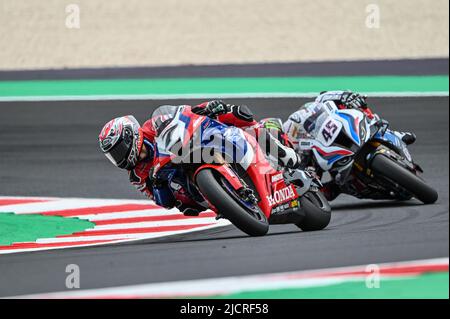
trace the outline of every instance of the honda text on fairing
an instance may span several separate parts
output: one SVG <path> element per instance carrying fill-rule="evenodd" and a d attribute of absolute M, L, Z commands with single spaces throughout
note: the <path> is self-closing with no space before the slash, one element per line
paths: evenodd
<path fill-rule="evenodd" d="M 175 201 L 184 200 L 183 204 L 200 210 L 211 209 L 217 214 L 218 218 L 226 218 L 242 231 L 253 236 L 266 235 L 270 224 L 292 223 L 304 230 L 321 230 L 329 224 L 331 213 L 330 206 L 319 190 L 313 178 L 302 171 L 278 170 L 271 165 L 260 148 L 256 138 L 244 130 L 226 125 L 206 116 L 193 113 L 190 106 L 174 106 L 164 108 L 165 114 L 153 114 L 152 118 L 162 118 L 157 127 L 158 134 L 156 138 L 156 163 L 151 174 L 155 182 L 153 188 L 154 200 L 159 206 L 170 207 Z M 297 184 L 288 182 L 284 174 L 296 175 Z M 180 189 L 188 196 L 179 197 Z"/>
<path fill-rule="evenodd" d="M 304 126 L 311 138 L 299 139 L 299 148 L 312 149 L 312 161 L 324 184 L 329 183 L 334 183 L 340 192 L 349 194 L 359 198 L 407 200 L 414 197 L 426 204 L 434 203 L 438 198 L 437 192 L 427 184 L 419 175 L 423 172 L 420 166 L 413 161 L 406 144 L 395 132 L 388 129 L 386 122 L 375 118 L 370 119 L 359 109 L 339 109 L 334 101 L 327 101 L 323 103 L 314 102 L 313 114 Z"/>

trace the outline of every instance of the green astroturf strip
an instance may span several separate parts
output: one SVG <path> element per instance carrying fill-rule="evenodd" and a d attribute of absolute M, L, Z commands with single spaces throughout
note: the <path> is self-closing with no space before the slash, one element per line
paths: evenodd
<path fill-rule="evenodd" d="M 270 298 L 277 299 L 287 299 L 291 298 L 298 299 L 352 299 L 359 298 L 372 299 L 383 298 L 392 299 L 415 298 L 449 298 L 449 275 L 447 271 L 446 273 L 430 273 L 411 278 L 381 280 L 380 284 L 380 288 L 367 288 L 364 280 L 360 281 L 352 281 L 325 286 L 304 288 L 295 288 L 272 290 L 251 291 L 215 297 L 218 298 L 235 298 L 266 299 Z"/>
<path fill-rule="evenodd" d="M 449 86 L 449 76 L 339 76 L 337 77 L 292 77 L 244 78 L 205 78 L 183 79 L 131 79 L 89 80 L 5 81 L 0 81 L 0 97 L 17 96 L 62 96 L 111 95 L 131 95 L 154 94 L 168 95 L 173 94 L 192 94 L 201 93 L 205 94 L 274 93 L 304 93 L 319 92 L 323 90 L 329 90 L 350 89 L 362 92 L 448 92 Z"/>
<path fill-rule="evenodd" d="M 75 218 L 67 218 L 56 216 L 46 216 L 35 214 L 26 214 L 16 215 L 12 213 L 0 213 L 0 245 L 9 245 L 16 242 L 33 242 L 40 238 L 52 238 L 61 235 L 71 234 L 75 232 L 83 231 L 89 228 L 93 228 L 94 224 L 88 221 Z"/>

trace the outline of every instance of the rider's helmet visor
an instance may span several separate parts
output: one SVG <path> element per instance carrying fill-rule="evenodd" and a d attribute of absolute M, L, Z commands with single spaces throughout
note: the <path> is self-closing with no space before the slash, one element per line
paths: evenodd
<path fill-rule="evenodd" d="M 105 154 L 106 156 L 112 163 L 120 168 L 122 168 L 127 165 L 127 159 L 129 155 L 133 145 L 133 136 L 131 132 L 125 132 L 119 139 L 114 147 Z"/>

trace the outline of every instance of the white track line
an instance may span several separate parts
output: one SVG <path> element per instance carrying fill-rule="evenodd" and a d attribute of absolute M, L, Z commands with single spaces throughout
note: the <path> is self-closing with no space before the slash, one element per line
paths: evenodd
<path fill-rule="evenodd" d="M 137 233 L 132 233 L 112 235 L 79 236 L 72 237 L 50 238 L 40 239 L 35 242 L 42 244 L 47 243 L 64 243 L 77 242 L 97 240 L 117 240 L 117 243 L 129 241 L 157 238 L 169 236 L 186 233 L 194 232 L 202 230 L 230 225 L 228 221 L 223 220 L 216 223 L 208 226 L 204 226 L 190 229 L 173 231 L 159 232 Z"/>
<path fill-rule="evenodd" d="M 368 275 L 345 275 L 345 273 L 352 272 L 363 272 L 372 273 L 366 271 L 367 264 L 358 266 L 344 267 L 292 272 L 257 275 L 228 277 L 172 282 L 146 284 L 116 287 L 108 288 L 58 292 L 54 293 L 18 296 L 18 298 L 109 298 L 122 297 L 143 298 L 148 297 L 153 298 L 199 296 L 207 296 L 211 295 L 237 293 L 247 291 L 313 287 L 333 284 L 345 281 L 358 280 Z M 381 269 L 388 269 L 405 267 L 409 266 L 440 265 L 448 265 L 450 258 L 439 258 L 435 259 L 378 264 Z M 411 274 L 402 278 L 410 278 L 415 275 Z M 382 276 L 383 280 L 391 277 L 389 276 Z"/>
<path fill-rule="evenodd" d="M 131 205 L 135 204 L 156 206 L 154 202 L 149 200 L 98 199 L 72 198 L 49 198 L 0 196 L 0 200 L 28 200 L 32 199 L 49 201 L 42 202 L 6 205 L 0 206 L 0 212 L 12 212 L 16 214 L 25 214 L 42 213 L 78 209 L 95 209 L 100 206 L 108 208 L 100 213 L 92 213 L 88 210 L 89 214 L 69 216 L 66 218 L 78 218 L 94 222 L 123 219 L 120 224 L 95 225 L 75 235 L 53 238 L 39 238 L 34 243 L 39 245 L 50 244 L 67 244 L 66 246 L 25 248 L 21 247 L 0 249 L 1 254 L 70 248 L 120 243 L 187 233 L 218 227 L 222 227 L 231 224 L 227 221 L 223 220 L 218 221 L 213 217 L 201 215 L 197 217 L 168 220 L 164 219 L 176 216 L 184 216 L 176 209 L 153 208 L 133 210 L 123 211 L 114 211 L 116 205 Z M 143 232 L 142 228 L 164 227 L 165 226 L 190 226 L 194 228 L 168 231 L 156 231 L 152 229 Z M 130 222 L 129 218 L 144 217 L 157 217 L 162 220 Z M 111 241 L 107 243 L 89 243 L 87 242 L 104 240 Z M 97 234 L 93 231 L 106 231 L 106 234 Z M 196 225 L 212 224 L 205 226 Z"/>
<path fill-rule="evenodd" d="M 162 100 L 185 99 L 196 99 L 201 98 L 205 99 L 220 98 L 226 99 L 227 98 L 312 98 L 317 96 L 319 92 L 291 93 L 274 92 L 264 93 L 257 93 L 249 92 L 247 93 L 221 93 L 213 94 L 209 93 L 181 94 L 135 94 L 86 95 L 45 96 L 8 96 L 0 97 L 0 102 L 52 101 L 103 101 L 126 100 Z M 421 92 L 410 91 L 402 92 L 392 92 L 386 91 L 388 92 L 360 92 L 375 97 L 445 97 L 449 96 L 449 91 Z"/>
<path fill-rule="evenodd" d="M 134 204 L 136 203 L 120 200 L 104 200 L 74 199 L 61 199 L 57 200 L 53 200 L 48 202 L 40 202 L 34 203 L 20 204 L 8 205 L 0 206 L 0 211 L 5 212 L 13 212 L 17 214 L 27 214 L 49 212 L 61 210 L 79 209 L 86 208 L 93 208 L 103 206 L 109 206 L 129 204 Z M 142 201 L 137 204 L 151 205 L 155 205 L 155 203 L 151 201 Z M 112 209 L 111 213 L 115 212 Z"/>
<path fill-rule="evenodd" d="M 147 222 L 137 222 L 116 224 L 104 225 L 98 225 L 94 228 L 87 229 L 86 232 L 92 231 L 103 230 L 112 230 L 142 228 L 152 227 L 169 226 L 191 225 L 211 223 L 215 223 L 216 221 L 214 217 L 198 217 L 196 218 L 183 219 L 175 220 L 157 221 Z"/>
<path fill-rule="evenodd" d="M 182 214 L 176 209 L 171 210 L 157 209 L 150 209 L 148 210 L 140 210 L 125 212 L 116 212 L 97 214 L 83 215 L 73 216 L 81 219 L 85 219 L 89 220 L 93 222 L 98 221 L 102 221 L 115 219 L 141 217 L 165 216 L 180 215 Z"/>
<path fill-rule="evenodd" d="M 96 198 L 73 197 L 51 197 L 31 196 L 0 196 L 0 200 L 11 199 L 20 199 L 29 200 L 27 199 L 36 200 L 46 200 L 50 201 L 52 200 L 56 201 L 69 200 L 88 201 L 91 202 L 102 201 L 115 203 L 118 202 L 125 202 L 135 204 L 141 204 L 143 203 L 154 204 L 154 202 L 143 195 L 143 199 L 136 199 L 118 198 L 114 199 Z"/>
<path fill-rule="evenodd" d="M 59 247 L 55 247 L 47 248 L 49 247 L 35 248 L 23 248 L 7 250 L 0 250 L 0 254 L 6 254 L 26 252 L 40 251 L 61 249 L 78 248 L 86 247 L 107 245 L 112 244 L 127 243 L 136 241 L 140 241 L 144 239 L 148 239 L 164 237 L 188 233 L 192 233 L 209 229 L 227 226 L 230 225 L 230 222 L 226 220 L 218 220 L 215 224 L 211 225 L 194 228 L 186 230 L 172 231 L 168 232 L 148 233 L 144 233 L 138 234 L 140 236 L 135 236 L 136 234 L 125 234 L 121 235 L 121 238 L 128 238 L 125 239 L 114 241 L 107 243 L 82 244 L 68 247 L 66 246 Z M 83 241 L 87 241 L 96 240 L 99 236 L 86 236 Z M 72 239 L 66 242 L 62 237 L 60 242 L 70 243 L 71 242 L 75 242 L 74 237 L 66 237 Z"/>

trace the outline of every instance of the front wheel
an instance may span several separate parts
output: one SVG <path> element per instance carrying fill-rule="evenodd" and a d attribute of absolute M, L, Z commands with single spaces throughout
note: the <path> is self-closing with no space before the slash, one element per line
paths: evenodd
<path fill-rule="evenodd" d="M 402 167 L 394 161 L 383 155 L 376 155 L 373 159 L 371 165 L 372 170 L 376 173 L 399 185 L 425 204 L 431 204 L 437 201 L 438 195 L 436 191 L 416 175 L 412 172 Z"/>
<path fill-rule="evenodd" d="M 218 174 L 214 174 L 214 171 L 210 169 L 203 169 L 197 174 L 196 181 L 199 188 L 204 197 L 217 209 L 219 213 L 229 220 L 233 224 L 242 231 L 251 236 L 263 236 L 268 232 L 269 224 L 266 217 L 257 205 L 244 202 L 232 187 L 227 182 L 225 178 Z"/>
<path fill-rule="evenodd" d="M 295 225 L 304 231 L 312 231 L 321 230 L 328 226 L 331 219 L 331 208 L 328 202 L 324 196 L 320 191 L 309 191 L 303 195 L 300 199 L 300 203 L 305 212 L 305 217 L 298 223 Z"/>

